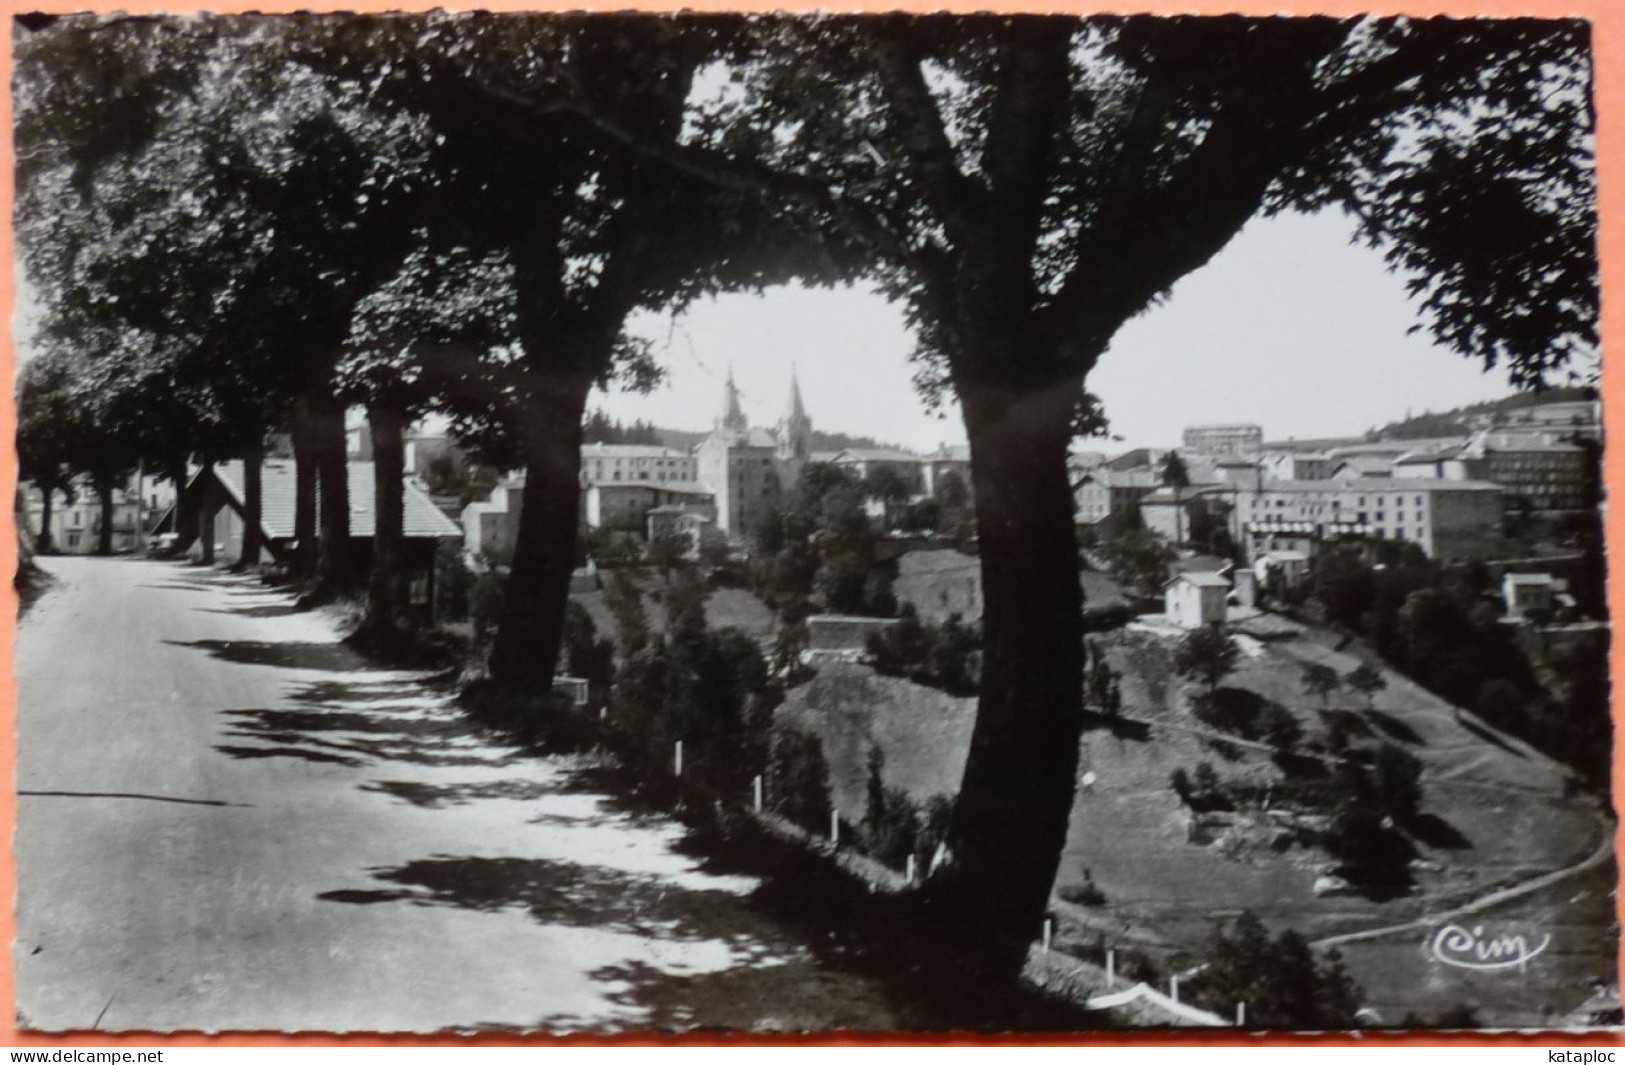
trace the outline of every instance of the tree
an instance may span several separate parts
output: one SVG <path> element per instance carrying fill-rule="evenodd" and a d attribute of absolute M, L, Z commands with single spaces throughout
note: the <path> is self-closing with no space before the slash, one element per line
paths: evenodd
<path fill-rule="evenodd" d="M 18 422 L 17 433 L 18 479 L 31 482 L 42 496 L 41 524 L 33 550 L 48 555 L 55 549 L 52 540 L 53 504 L 58 493 L 72 503 L 72 471 L 70 467 L 72 424 L 75 414 L 68 373 L 58 360 L 34 359 L 21 368 L 17 388 Z"/>
<path fill-rule="evenodd" d="M 1342 685 L 1343 681 L 1335 669 L 1322 663 L 1311 663 L 1304 666 L 1301 678 L 1302 687 L 1305 693 L 1320 698 L 1324 707 L 1327 703 L 1330 695 Z"/>
<path fill-rule="evenodd" d="M 672 571 L 680 567 L 686 562 L 692 546 L 692 537 L 686 533 L 663 533 L 652 538 L 647 545 L 646 554 L 648 561 L 660 571 L 666 583 L 670 583 Z"/>
<path fill-rule="evenodd" d="M 1435 332 L 1464 351 L 1508 363 L 1516 381 L 1538 380 L 1594 337 L 1595 288 L 1583 24 L 1517 22 L 1461 24 L 1412 20 L 959 18 L 831 17 L 769 27 L 782 55 L 745 72 L 747 91 L 715 136 L 663 155 L 676 167 L 800 202 L 811 224 L 857 232 L 871 245 L 885 290 L 907 303 L 919 333 L 928 386 L 954 389 L 972 446 L 988 641 L 984 689 L 953 832 L 960 869 L 939 891 L 1006 900 L 1009 920 L 988 928 L 1012 970 L 1043 912 L 1064 832 L 1081 720 L 1080 608 L 1065 458 L 1075 425 L 1091 412 L 1082 385 L 1120 326 L 1213 256 L 1257 213 L 1339 203 L 1355 212 L 1371 240 L 1390 240 L 1391 260 L 1423 278 L 1414 288 Z M 1490 125 L 1451 120 L 1486 109 L 1506 118 Z M 1463 224 L 1504 210 L 1512 225 Z M 1566 92 L 1542 88 L 1556 65 Z M 771 137 L 787 120 L 797 122 L 795 138 Z"/>
<path fill-rule="evenodd" d="M 1176 647 L 1173 662 L 1174 669 L 1179 675 L 1199 681 L 1205 685 L 1209 696 L 1213 695 L 1224 678 L 1234 671 L 1240 660 L 1240 649 L 1233 639 L 1227 635 L 1219 625 L 1213 624 L 1193 631 L 1185 636 Z"/>
<path fill-rule="evenodd" d="M 28 157 L 19 186 L 19 219 L 28 271 L 40 292 L 49 333 L 78 340 L 95 329 L 146 336 L 148 350 L 120 360 L 122 392 L 140 392 L 147 430 L 134 446 L 180 481 L 188 452 L 200 452 L 204 465 L 235 453 L 245 459 L 245 564 L 259 551 L 259 459 L 266 429 L 287 417 L 295 396 L 302 400 L 294 434 L 300 472 L 295 524 L 303 556 L 315 542 L 316 462 L 326 468 L 322 575 L 329 584 L 345 583 L 349 514 L 341 406 L 334 402 L 332 372 L 357 299 L 395 268 L 401 250 L 402 148 L 410 132 L 288 66 L 279 34 L 256 20 L 205 17 L 192 21 L 79 16 L 31 23 L 20 41 L 19 82 L 25 86 L 18 129 Z"/>
<path fill-rule="evenodd" d="M 1232 1013 L 1237 1003 L 1245 1003 L 1248 1026 L 1260 1028 L 1337 1030 L 1354 1026 L 1362 992 L 1333 951 L 1323 963 L 1317 963 L 1305 940 L 1293 930 L 1284 930 L 1272 939 L 1267 929 L 1251 910 L 1243 911 L 1230 928 L 1216 927 L 1207 949 L 1207 964 L 1198 979 L 1199 999 L 1220 1015 Z"/>
<path fill-rule="evenodd" d="M 1422 792 L 1420 780 L 1422 769 L 1421 761 L 1407 750 L 1386 742 L 1378 746 L 1372 766 L 1371 779 L 1374 796 L 1379 808 L 1402 823 L 1413 819 L 1419 810 Z"/>
<path fill-rule="evenodd" d="M 1177 451 L 1170 451 L 1165 459 L 1160 472 L 1161 484 L 1173 490 L 1175 521 L 1175 531 L 1173 539 L 1175 543 L 1183 543 L 1186 539 L 1184 528 L 1185 509 L 1182 497 L 1182 491 L 1190 485 L 1190 479 L 1185 463 Z"/>
<path fill-rule="evenodd" d="M 1351 551 L 1334 550 L 1321 553 L 1315 561 L 1312 577 L 1313 595 L 1325 610 L 1328 621 L 1357 632 L 1371 604 L 1373 593 L 1373 577 L 1371 567 Z"/>
<path fill-rule="evenodd" d="M 620 651 L 623 657 L 630 657 L 647 646 L 650 636 L 647 615 L 642 602 L 642 592 L 628 569 L 619 568 L 614 570 L 604 591 L 604 600 L 615 621 Z"/>
<path fill-rule="evenodd" d="M 727 16 L 675 19 L 615 15 L 430 15 L 340 20 L 332 41 L 319 37 L 301 59 L 425 122 L 434 133 L 437 199 L 453 207 L 445 219 L 445 240 L 506 257 L 514 293 L 513 344 L 473 372 L 498 400 L 487 421 L 525 472 L 526 482 L 508 589 L 490 663 L 493 680 L 512 690 L 547 686 L 558 653 L 578 520 L 578 466 L 587 398 L 594 385 L 618 378 L 646 388 L 658 376 L 646 350 L 626 342 L 621 330 L 628 314 L 719 287 L 755 285 L 801 272 L 819 275 L 829 262 L 820 238 L 794 239 L 772 221 L 778 209 L 671 172 L 622 147 L 624 138 L 673 147 L 685 136 L 685 109 L 696 74 L 741 27 L 741 20 Z M 590 105 L 616 132 L 583 121 L 568 104 Z"/>
<path fill-rule="evenodd" d="M 1387 682 L 1380 670 L 1362 662 L 1343 677 L 1342 683 L 1350 690 L 1365 697 L 1369 709 L 1373 705 L 1375 694 L 1387 688 Z"/>
<path fill-rule="evenodd" d="M 880 501 L 883 505 L 887 526 L 891 525 L 894 512 L 907 501 L 910 495 L 910 486 L 903 476 L 892 466 L 881 464 L 872 469 L 864 480 L 863 487 L 869 498 Z"/>
<path fill-rule="evenodd" d="M 1114 578 L 1145 596 L 1152 596 L 1160 593 L 1168 578 L 1168 565 L 1175 557 L 1174 552 L 1158 537 L 1143 529 L 1134 529 L 1103 537 L 1100 541 L 1097 550 Z"/>

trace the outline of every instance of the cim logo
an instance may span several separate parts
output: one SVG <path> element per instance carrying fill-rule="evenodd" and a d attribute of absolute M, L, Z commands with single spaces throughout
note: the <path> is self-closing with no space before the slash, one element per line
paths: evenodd
<path fill-rule="evenodd" d="M 1452 923 L 1441 927 L 1431 940 L 1430 949 L 1434 958 L 1445 965 L 1476 971 L 1524 970 L 1529 962 L 1546 950 L 1552 940 L 1549 934 L 1542 935 L 1538 943 L 1533 943 L 1533 936 L 1514 931 L 1487 931 L 1484 925 L 1476 925 L 1469 929 Z"/>

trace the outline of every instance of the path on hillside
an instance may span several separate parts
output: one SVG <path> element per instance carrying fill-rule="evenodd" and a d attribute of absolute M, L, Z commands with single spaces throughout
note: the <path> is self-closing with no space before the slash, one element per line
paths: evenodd
<path fill-rule="evenodd" d="M 1593 852 L 1572 865 L 1493 890 L 1462 905 L 1406 922 L 1321 938 L 1310 943 L 1314 948 L 1325 948 L 1413 931 L 1436 928 L 1443 923 L 1465 915 L 1481 912 L 1535 893 L 1612 861 L 1615 847 L 1614 837 L 1607 833 Z"/>
<path fill-rule="evenodd" d="M 727 1026 L 891 1028 L 910 1025 L 873 980 L 833 966 L 822 940 L 757 903 L 754 877 L 713 871 L 685 849 L 685 831 L 667 817 L 618 806 L 586 765 L 532 754 L 481 735 L 417 674 L 375 669 L 339 643 L 327 618 L 295 611 L 290 597 L 247 579 L 173 562 L 59 557 L 39 560 L 55 583 L 22 622 L 17 645 L 19 700 L 16 999 L 25 1026 L 41 1029 L 438 1030 L 496 1026 L 576 1028 Z"/>

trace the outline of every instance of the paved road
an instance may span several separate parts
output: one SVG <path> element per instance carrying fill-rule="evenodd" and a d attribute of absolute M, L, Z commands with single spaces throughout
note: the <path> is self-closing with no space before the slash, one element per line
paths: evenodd
<path fill-rule="evenodd" d="M 573 1028 L 741 1026 L 890 1028 L 902 1023 L 873 982 L 831 967 L 791 928 L 754 903 L 752 877 L 712 873 L 681 851 L 682 829 L 665 818 L 629 813 L 593 787 L 589 770 L 483 739 L 414 674 L 375 670 L 336 642 L 331 622 L 248 580 L 171 562 L 56 557 L 42 562 L 56 582 L 24 620 L 18 636 L 19 766 L 17 1001 L 24 1025 L 38 1029 L 440 1030 L 498 1026 Z"/>

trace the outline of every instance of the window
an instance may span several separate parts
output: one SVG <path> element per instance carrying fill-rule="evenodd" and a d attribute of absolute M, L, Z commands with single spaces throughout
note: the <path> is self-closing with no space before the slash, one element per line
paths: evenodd
<path fill-rule="evenodd" d="M 68 545 L 70 549 L 79 547 L 80 539 L 80 532 L 70 532 L 68 535 Z"/>

